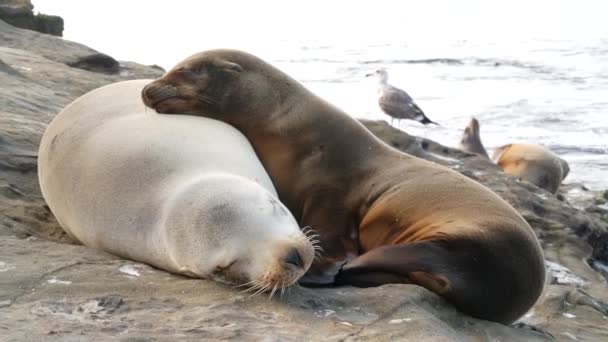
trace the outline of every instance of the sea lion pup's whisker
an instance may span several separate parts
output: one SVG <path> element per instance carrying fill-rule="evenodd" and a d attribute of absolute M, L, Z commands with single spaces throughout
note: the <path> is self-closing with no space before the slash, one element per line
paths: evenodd
<path fill-rule="evenodd" d="M 281 290 L 280 297 L 282 300 L 285 290 L 285 280 L 282 281 Z"/>
<path fill-rule="evenodd" d="M 238 288 L 246 286 L 248 286 L 255 283 L 255 280 L 251 280 L 251 281 L 244 283 L 232 286 L 234 287 L 232 288 Z"/>
<path fill-rule="evenodd" d="M 317 240 L 320 236 L 317 234 L 308 235 L 304 234 L 307 239 L 308 240 L 312 242 L 313 241 Z"/>
<path fill-rule="evenodd" d="M 243 290 L 238 293 L 245 293 L 257 290 L 258 289 L 264 284 L 262 283 L 256 283 L 246 289 Z"/>
<path fill-rule="evenodd" d="M 302 228 L 302 232 L 307 236 L 310 236 L 310 234 L 314 234 L 317 232 L 310 226 L 304 226 L 306 227 Z"/>
<path fill-rule="evenodd" d="M 272 299 L 272 298 L 278 287 L 278 283 L 276 283 L 273 288 L 271 292 L 270 293 L 268 300 Z"/>
<path fill-rule="evenodd" d="M 252 291 L 257 288 L 254 287 L 249 287 L 249 288 L 239 291 L 239 294 L 244 294 Z"/>
<path fill-rule="evenodd" d="M 309 241 L 313 247 L 319 245 L 320 241 L 318 240 L 313 240 Z"/>
<path fill-rule="evenodd" d="M 302 228 L 301 227 L 302 232 L 307 236 L 310 234 L 315 232 L 312 228 L 311 226 L 306 226 Z"/>
<path fill-rule="evenodd" d="M 261 284 L 255 284 L 257 285 L 253 286 L 252 287 L 242 291 L 239 293 L 247 293 L 251 292 L 253 293 L 257 291 L 262 288 L 263 288 L 263 284 L 259 283 Z"/>
<path fill-rule="evenodd" d="M 251 295 L 248 297 L 246 298 L 250 298 L 256 295 L 258 290 L 259 290 L 264 287 L 262 286 L 258 286 L 250 288 L 245 291 L 241 291 L 240 293 L 247 293 L 251 292 Z"/>
<path fill-rule="evenodd" d="M 270 284 L 266 284 L 256 292 L 249 296 L 249 298 L 251 298 L 264 292 L 268 290 L 271 286 Z"/>

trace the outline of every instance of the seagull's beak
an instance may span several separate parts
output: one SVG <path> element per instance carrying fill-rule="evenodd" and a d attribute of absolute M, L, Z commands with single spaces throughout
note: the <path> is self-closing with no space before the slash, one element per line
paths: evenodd
<path fill-rule="evenodd" d="M 370 77 L 376 75 L 373 73 L 369 73 L 364 76 L 366 77 Z"/>

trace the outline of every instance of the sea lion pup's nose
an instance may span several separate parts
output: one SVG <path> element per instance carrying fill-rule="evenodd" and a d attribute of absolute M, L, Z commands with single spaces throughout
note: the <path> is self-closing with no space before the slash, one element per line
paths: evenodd
<path fill-rule="evenodd" d="M 304 266 L 304 261 L 303 261 L 301 256 L 297 249 L 292 247 L 283 259 L 284 264 L 290 264 L 299 268 L 303 268 Z"/>

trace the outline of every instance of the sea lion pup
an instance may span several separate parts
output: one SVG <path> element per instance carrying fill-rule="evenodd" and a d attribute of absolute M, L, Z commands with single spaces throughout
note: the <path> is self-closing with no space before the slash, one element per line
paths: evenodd
<path fill-rule="evenodd" d="M 272 183 L 245 137 L 234 128 L 218 121 L 187 116 L 155 116 L 141 103 L 140 92 L 150 79 L 116 83 L 97 89 L 75 100 L 54 118 L 43 135 L 39 153 L 39 179 L 43 196 L 63 228 L 84 245 L 180 274 L 247 286 L 253 291 L 275 290 L 292 284 L 308 269 L 314 256 L 313 247 L 291 214 L 278 200 Z"/>
<path fill-rule="evenodd" d="M 255 56 L 235 50 L 212 50 L 196 54 L 181 62 L 168 73 L 145 87 L 142 94 L 145 103 L 160 113 L 185 113 L 222 120 L 238 128 L 250 141 L 272 179 L 281 199 L 301 223 L 311 226 L 319 235 L 320 244 L 324 251 L 321 258 L 315 261 L 302 282 L 351 284 L 361 286 L 379 285 L 393 282 L 418 284 L 442 295 L 462 311 L 479 318 L 509 323 L 521 316 L 534 304 L 542 291 L 545 274 L 542 251 L 532 229 L 514 209 L 490 190 L 462 175 L 447 168 L 403 153 L 385 144 L 357 121 L 312 93 L 292 78 Z"/>
<path fill-rule="evenodd" d="M 458 148 L 465 151 L 478 154 L 485 157 L 489 159 L 487 152 L 481 141 L 480 136 L 480 128 L 478 120 L 476 118 L 472 118 L 468 126 L 464 130 L 463 135 Z"/>
<path fill-rule="evenodd" d="M 548 149 L 540 145 L 523 143 L 515 143 L 502 146 L 496 149 L 493 155 L 492 159 L 502 168 L 505 173 L 510 174 L 532 183 L 541 188 L 555 194 L 563 180 L 568 174 L 570 169 L 567 162 Z"/>

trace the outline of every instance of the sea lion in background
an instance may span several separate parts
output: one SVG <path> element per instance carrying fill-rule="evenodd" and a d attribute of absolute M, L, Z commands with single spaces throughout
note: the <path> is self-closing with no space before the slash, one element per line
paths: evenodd
<path fill-rule="evenodd" d="M 94 90 L 74 101 L 55 117 L 44 133 L 39 152 L 39 181 L 44 198 L 61 225 L 67 232 L 85 245 L 169 271 L 197 278 L 207 278 L 223 282 L 245 284 L 254 290 L 275 289 L 290 285 L 306 272 L 313 259 L 313 247 L 288 210 L 278 201 L 274 187 L 246 138 L 234 128 L 222 122 L 188 116 L 168 116 L 152 115 L 141 101 L 140 92 L 150 79 L 116 83 Z"/>
<path fill-rule="evenodd" d="M 490 159 L 485 148 L 482 143 L 480 136 L 480 128 L 478 120 L 476 118 L 472 118 L 469 124 L 464 130 L 463 135 L 458 148 L 465 151 L 478 154 L 487 158 Z"/>
<path fill-rule="evenodd" d="M 392 85 L 388 84 L 388 72 L 382 68 L 375 71 L 374 73 L 366 74 L 366 77 L 377 76 L 379 81 L 378 95 L 379 93 L 378 103 L 382 111 L 391 117 L 391 126 L 395 117 L 399 121 L 402 119 L 409 119 L 420 122 L 425 125 L 433 123 L 432 124 L 438 125 L 438 124 L 430 120 L 415 102 L 409 94 L 403 90 Z"/>
<path fill-rule="evenodd" d="M 496 149 L 493 155 L 492 159 L 502 168 L 505 173 L 510 174 L 532 183 L 541 188 L 555 194 L 564 178 L 568 175 L 570 169 L 567 162 L 548 149 L 540 145 L 523 143 L 515 143 L 502 146 Z"/>
<path fill-rule="evenodd" d="M 292 78 L 255 56 L 236 50 L 212 50 L 193 55 L 180 63 L 169 72 L 144 88 L 142 98 L 147 105 L 160 113 L 185 113 L 222 120 L 239 129 L 250 141 L 272 179 L 281 199 L 301 223 L 312 227 L 318 234 L 323 253 L 303 278 L 302 282 L 351 284 L 359 286 L 370 286 L 388 283 L 415 283 L 441 295 L 462 311 L 479 318 L 506 323 L 512 322 L 522 315 L 535 303 L 543 288 L 545 273 L 542 251 L 531 227 L 511 206 L 487 188 L 450 169 L 403 153 L 385 144 L 353 118 L 312 93 Z"/>

